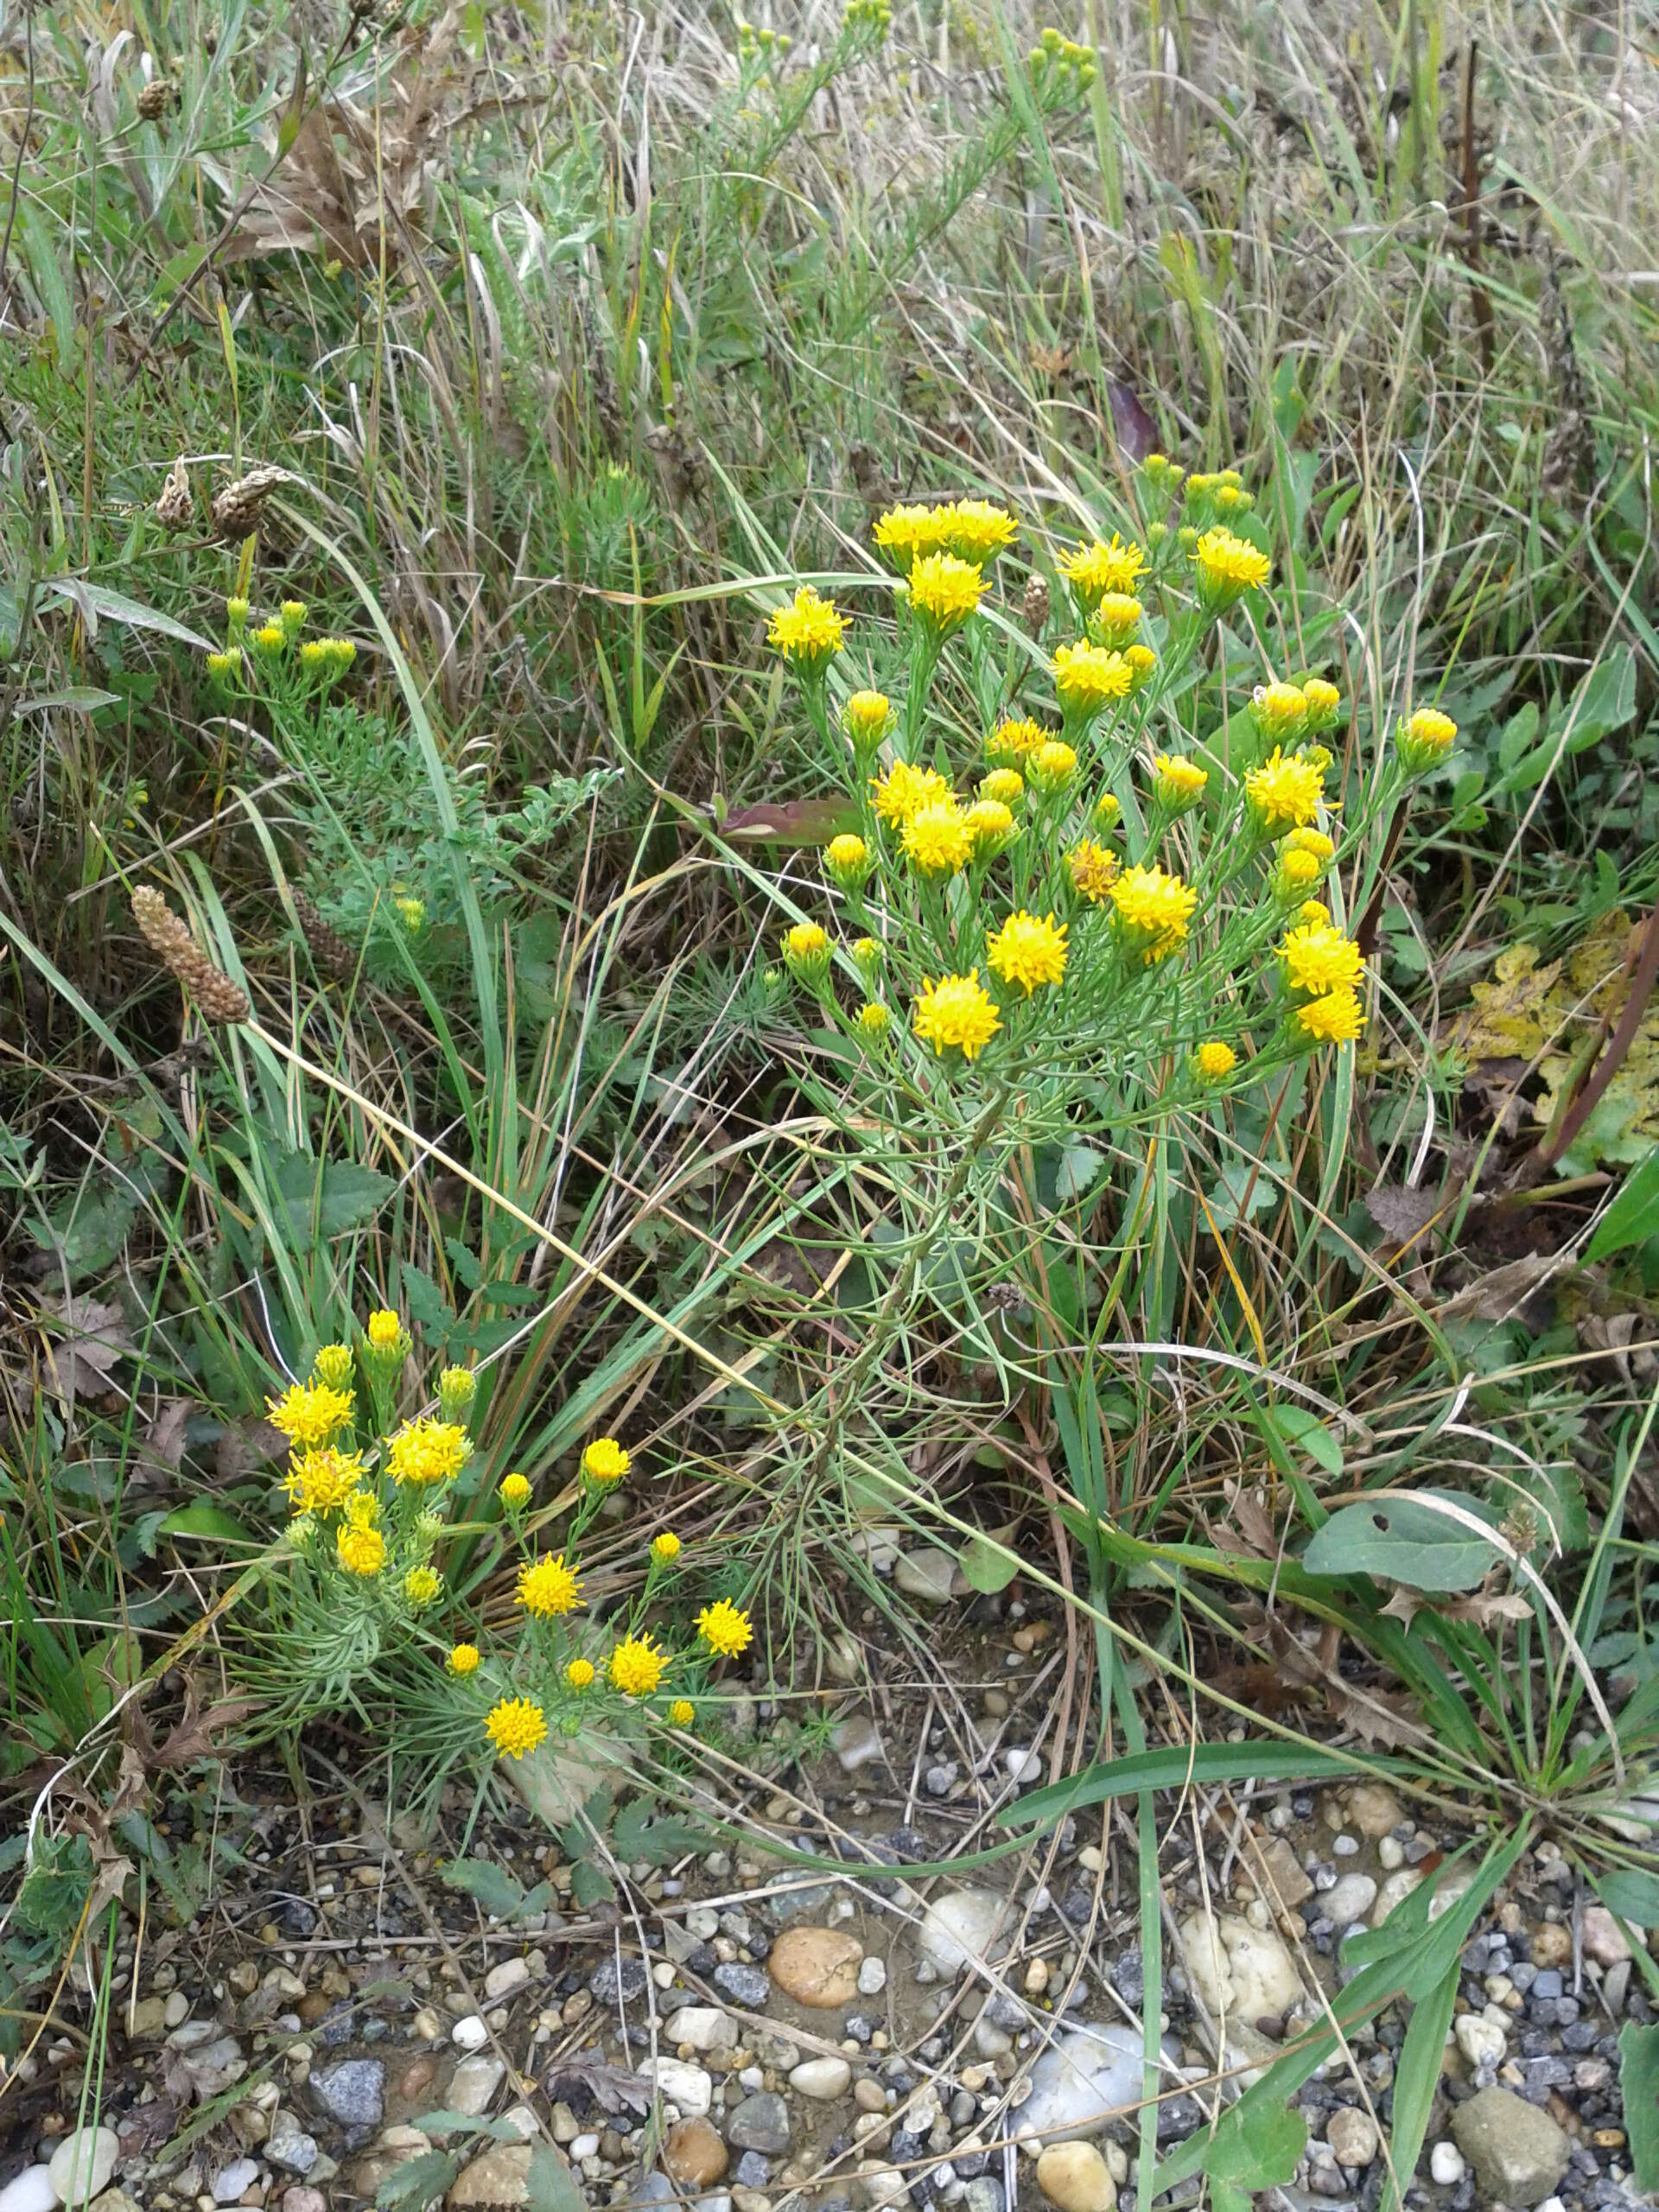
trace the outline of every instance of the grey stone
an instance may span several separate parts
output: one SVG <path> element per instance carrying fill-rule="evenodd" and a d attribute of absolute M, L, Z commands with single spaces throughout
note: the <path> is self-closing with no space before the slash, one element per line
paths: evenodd
<path fill-rule="evenodd" d="M 308 2175 L 319 2158 L 319 2146 L 315 2139 L 302 2129 L 296 2117 L 285 2107 L 279 2110 L 272 2122 L 264 2151 L 272 2164 L 297 2176 Z"/>
<path fill-rule="evenodd" d="M 119 2144 L 116 2131 L 107 2126 L 87 2126 L 73 2130 L 59 2142 L 49 2160 L 47 2177 L 60 2203 L 77 2205 L 99 2195 L 111 2182 L 119 2154 Z"/>
<path fill-rule="evenodd" d="M 258 2176 L 258 2165 L 253 2158 L 245 2157 L 223 2168 L 214 2175 L 212 2186 L 213 2198 L 217 2204 L 226 2205 L 235 2203 Z"/>
<path fill-rule="evenodd" d="M 738 2160 L 731 2177 L 734 2185 L 747 2188 L 766 2188 L 770 2182 L 772 2172 L 772 2160 L 755 2150 L 745 2150 Z"/>
<path fill-rule="evenodd" d="M 712 1975 L 714 1986 L 734 2003 L 748 2011 L 761 2011 L 768 2005 L 772 1992 L 771 1977 L 760 1967 L 738 1962 L 718 1964 Z"/>
<path fill-rule="evenodd" d="M 1139 2101 L 1143 2067 L 1143 2038 L 1138 2031 L 1116 2024 L 1084 2027 L 1063 2037 L 1039 2057 L 1031 2073 L 1031 2095 L 1011 2116 L 1015 2134 L 1039 2137 L 1046 2141 L 1096 2134 L 1113 2114 Z"/>
<path fill-rule="evenodd" d="M 790 2149 L 791 2126 L 789 2110 L 782 2096 L 770 2092 L 762 2092 L 745 2097 L 729 2117 L 726 2130 L 728 2141 L 741 2150 L 751 2150 L 778 2156 Z"/>
<path fill-rule="evenodd" d="M 1460 2152 L 1473 2167 L 1482 2191 L 1489 2199 L 1517 2208 L 1534 2207 L 1551 2194 L 1567 2170 L 1572 2145 L 1563 2130 L 1543 2111 L 1506 2089 L 1495 2086 L 1484 2088 L 1453 2111 L 1451 2131 Z"/>
<path fill-rule="evenodd" d="M 491 2055 L 480 2053 L 463 2058 L 456 2066 L 443 2100 L 445 2107 L 471 2118 L 485 2115 L 505 2072 L 505 2062 Z"/>
<path fill-rule="evenodd" d="M 385 2062 L 376 2059 L 350 2059 L 310 2075 L 308 2085 L 315 2100 L 331 2118 L 350 2127 L 379 2126 L 384 2115 L 385 2074 Z"/>
<path fill-rule="evenodd" d="M 649 1979 L 648 1969 L 640 1960 L 626 1955 L 619 1958 L 614 1955 L 601 1961 L 589 1977 L 588 1987 L 595 2002 L 607 2005 L 632 2001 L 644 1995 Z"/>

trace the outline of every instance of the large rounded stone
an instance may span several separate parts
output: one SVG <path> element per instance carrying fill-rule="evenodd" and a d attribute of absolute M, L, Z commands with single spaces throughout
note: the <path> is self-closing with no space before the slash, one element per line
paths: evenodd
<path fill-rule="evenodd" d="M 849 2003 L 857 1993 L 857 1977 L 863 1954 L 860 1942 L 848 1931 L 807 1925 L 788 1928 L 777 1938 L 766 1962 L 773 1982 L 797 2002 L 814 2009 L 835 2009 Z"/>
<path fill-rule="evenodd" d="M 1109 2169 L 1101 2152 L 1091 2143 L 1073 2140 L 1046 2148 L 1037 2161 L 1037 2181 L 1045 2197 L 1062 2212 L 1114 2212 L 1117 2196 Z"/>
<path fill-rule="evenodd" d="M 1566 2133 L 1547 2113 L 1506 2089 L 1493 2085 L 1453 2109 L 1451 2128 L 1458 2147 L 1474 2169 L 1484 2199 L 1520 2208 L 1536 2206 L 1553 2193 L 1567 2168 L 1572 2145 Z"/>
<path fill-rule="evenodd" d="M 119 2141 L 114 2130 L 106 2126 L 75 2129 L 59 2144 L 48 2164 L 48 2177 L 60 2203 L 77 2206 L 100 2194 L 111 2181 L 119 2154 Z"/>
<path fill-rule="evenodd" d="M 1001 1892 L 982 1887 L 969 1887 L 944 1893 L 928 1906 L 918 1935 L 920 1954 L 944 1975 L 953 1975 L 966 1963 L 996 1963 L 1006 1955 L 1013 1929 L 1019 1918 L 1017 1909 Z"/>
<path fill-rule="evenodd" d="M 463 2170 L 448 2191 L 447 2202 L 452 2212 L 469 2212 L 469 2208 L 513 2207 L 529 2202 L 528 2175 L 532 2152 L 529 2144 L 495 2144 Z"/>
<path fill-rule="evenodd" d="M 1224 1914 L 1216 1919 L 1201 1910 L 1189 1915 L 1179 1929 L 1193 1991 L 1211 2014 L 1251 2024 L 1264 2017 L 1281 2015 L 1300 1999 L 1303 1993 L 1296 1966 L 1283 1939 L 1271 1928 L 1258 1929 L 1243 1917 Z"/>
<path fill-rule="evenodd" d="M 729 2161 L 728 2149 L 715 2128 L 703 2117 L 678 2121 L 669 2132 L 663 2148 L 663 2165 L 671 2178 L 682 2186 L 702 2188 L 719 2181 L 726 2173 Z"/>

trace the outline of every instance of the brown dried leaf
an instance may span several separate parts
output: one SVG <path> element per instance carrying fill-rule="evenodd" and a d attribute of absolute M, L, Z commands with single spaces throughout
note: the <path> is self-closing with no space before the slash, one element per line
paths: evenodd
<path fill-rule="evenodd" d="M 1340 1729 L 1352 1732 L 1372 1747 L 1403 1749 L 1432 1742 L 1432 1732 L 1413 1716 L 1409 1700 L 1405 1694 L 1360 1689 L 1338 1679 L 1326 1681 L 1326 1700 L 1332 1719 Z"/>
<path fill-rule="evenodd" d="M 108 1387 L 116 1365 L 136 1348 L 121 1306 L 70 1294 L 62 1300 L 54 1315 L 61 1337 L 49 1352 L 60 1393 L 69 1407 L 85 1392 Z"/>
<path fill-rule="evenodd" d="M 1532 1604 L 1522 1593 L 1499 1589 L 1506 1570 L 1496 1567 L 1478 1592 L 1460 1595 L 1438 1594 L 1432 1596 L 1399 1586 L 1382 1611 L 1383 1615 L 1396 1618 L 1408 1629 L 1417 1612 L 1427 1610 L 1442 1620 L 1469 1623 L 1484 1630 L 1498 1620 L 1523 1620 L 1532 1617 Z"/>
<path fill-rule="evenodd" d="M 1440 1310 L 1443 1317 L 1461 1316 L 1491 1322 L 1507 1320 L 1561 1268 L 1558 1256 L 1543 1254 L 1527 1254 L 1488 1271 L 1446 1301 Z"/>
<path fill-rule="evenodd" d="M 1401 1249 L 1414 1245 L 1421 1256 L 1427 1245 L 1425 1232 L 1444 1207 L 1439 1194 L 1403 1185 L 1379 1184 L 1365 1195 L 1367 1210 L 1390 1244 Z"/>
<path fill-rule="evenodd" d="M 1280 1548 L 1270 1516 L 1257 1494 L 1246 1489 L 1241 1481 L 1232 1480 L 1223 1486 L 1235 1530 L 1247 1554 L 1265 1560 L 1277 1557 Z"/>
<path fill-rule="evenodd" d="M 808 799 L 758 804 L 731 810 L 718 827 L 719 834 L 732 842 L 770 843 L 803 848 L 820 846 L 843 831 L 858 828 L 857 806 L 849 799 Z"/>

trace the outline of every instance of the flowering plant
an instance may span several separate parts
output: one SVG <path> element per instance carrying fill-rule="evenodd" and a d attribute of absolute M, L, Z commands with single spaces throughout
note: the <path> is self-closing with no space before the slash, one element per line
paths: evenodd
<path fill-rule="evenodd" d="M 1243 633 L 1258 664 L 1268 658 L 1273 561 L 1236 472 L 1191 476 L 1154 454 L 1138 484 L 1140 543 L 1117 531 L 1059 550 L 1058 605 L 1036 576 L 1026 593 L 1027 639 L 996 604 L 995 564 L 1018 538 L 1016 518 L 982 499 L 892 508 L 874 526 L 877 552 L 897 573 L 893 631 L 858 624 L 810 585 L 773 616 L 770 639 L 794 677 L 847 796 L 843 823 L 822 855 L 829 914 L 796 920 L 781 937 L 782 964 L 857 1051 L 861 1090 L 912 1127 L 918 1103 L 952 1122 L 989 1103 L 1012 1140 L 1067 1142 L 1087 1120 L 1115 1128 L 1203 1103 L 1362 1037 L 1376 978 L 1343 921 L 1344 866 L 1369 864 L 1365 830 L 1392 815 L 1412 780 L 1446 757 L 1456 727 L 1435 709 L 1418 709 L 1374 772 L 1339 790 L 1329 739 L 1345 718 L 1340 689 L 1322 673 L 1290 679 L 1268 668 L 1243 696 L 1230 681 Z M 963 720 L 978 729 L 980 758 L 961 757 Z"/>

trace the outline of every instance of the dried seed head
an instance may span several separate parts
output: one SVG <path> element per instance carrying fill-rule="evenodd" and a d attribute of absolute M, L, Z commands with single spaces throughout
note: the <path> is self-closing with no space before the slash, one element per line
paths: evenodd
<path fill-rule="evenodd" d="M 183 456 L 179 454 L 169 471 L 156 503 L 155 512 L 158 519 L 168 531 L 176 531 L 189 527 L 194 515 L 194 501 L 188 472 Z"/>
<path fill-rule="evenodd" d="M 212 518 L 216 531 L 228 538 L 244 535 L 256 524 L 266 500 L 277 486 L 298 480 L 292 473 L 278 467 L 267 465 L 254 469 L 219 492 L 212 504 Z"/>
<path fill-rule="evenodd" d="M 344 982 L 353 982 L 359 964 L 359 955 L 342 935 L 331 926 L 308 893 L 291 887 L 291 899 L 302 938 L 317 969 Z"/>
<path fill-rule="evenodd" d="M 1048 621 L 1050 611 L 1050 595 L 1047 582 L 1041 575 L 1033 574 L 1028 579 L 1025 592 L 1022 612 L 1026 625 L 1033 638 L 1039 635 Z"/>
<path fill-rule="evenodd" d="M 137 112 L 142 119 L 152 122 L 159 121 L 178 104 L 178 95 L 171 81 L 164 77 L 153 79 L 141 88 L 136 101 Z"/>
<path fill-rule="evenodd" d="M 170 911 L 161 893 L 149 886 L 140 886 L 131 894 L 132 916 L 150 949 L 192 995 L 203 1018 L 210 1023 L 236 1024 L 250 1020 L 252 1010 L 246 991 L 226 976 L 196 944 L 186 924 Z"/>

